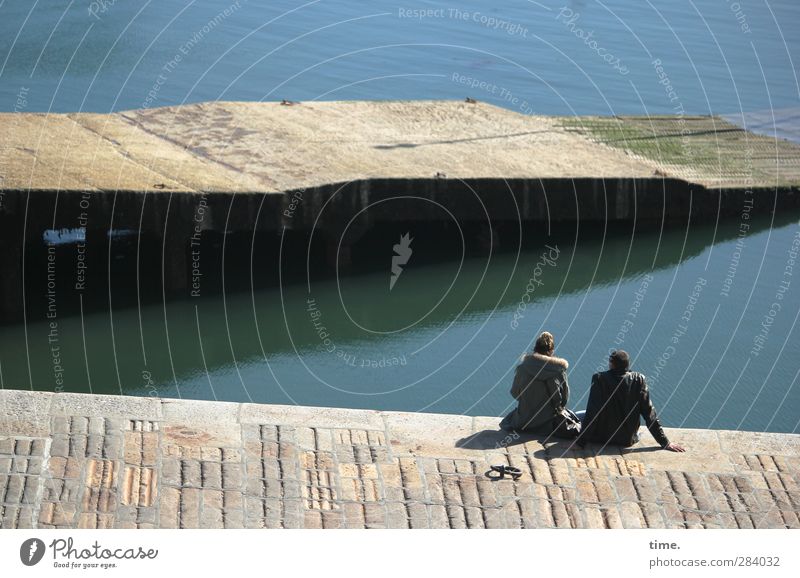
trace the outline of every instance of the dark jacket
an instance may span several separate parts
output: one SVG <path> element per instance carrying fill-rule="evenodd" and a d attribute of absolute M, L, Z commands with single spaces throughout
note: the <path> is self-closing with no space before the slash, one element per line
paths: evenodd
<path fill-rule="evenodd" d="M 554 420 L 567 405 L 569 394 L 567 375 L 568 362 L 560 358 L 533 353 L 523 356 L 520 363 L 517 367 L 511 391 L 512 396 L 518 401 L 518 405 L 501 423 L 501 428 L 530 431 L 541 433 L 551 433 L 554 428 Z"/>
<path fill-rule="evenodd" d="M 627 447 L 635 444 L 638 440 L 637 433 L 640 423 L 640 416 L 644 418 L 646 425 L 657 442 L 663 447 L 668 445 L 669 441 L 662 428 L 650 398 L 645 376 L 637 372 L 617 370 L 610 370 L 593 375 L 591 388 L 585 416 L 582 421 L 582 430 L 577 440 L 578 444 L 582 446 L 588 441 Z"/>

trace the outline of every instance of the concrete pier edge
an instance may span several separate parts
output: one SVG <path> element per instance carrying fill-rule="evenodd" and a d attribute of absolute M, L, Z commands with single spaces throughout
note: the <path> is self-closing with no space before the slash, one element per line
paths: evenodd
<path fill-rule="evenodd" d="M 684 455 L 660 450 L 643 427 L 643 441 L 631 449 L 589 447 L 585 450 L 569 449 L 569 443 L 527 435 L 517 436 L 498 430 L 499 418 L 81 394 L 4 390 L 0 392 L 0 490 L 3 497 L 0 528 L 545 528 L 800 528 L 800 435 L 716 430 L 667 429 L 668 435 L 688 448 Z M 525 472 L 519 481 L 491 479 L 487 474 L 491 464 L 514 465 Z"/>

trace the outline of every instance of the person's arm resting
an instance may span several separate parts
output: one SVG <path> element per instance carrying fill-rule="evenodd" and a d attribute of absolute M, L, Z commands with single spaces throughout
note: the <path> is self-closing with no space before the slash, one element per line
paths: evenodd
<path fill-rule="evenodd" d="M 654 407 L 649 396 L 649 392 L 646 381 L 644 381 L 642 387 L 640 401 L 640 412 L 645 421 L 647 427 L 654 438 L 662 448 L 666 448 L 670 443 L 661 425 Z"/>
<path fill-rule="evenodd" d="M 514 379 L 512 383 L 511 394 L 513 398 L 519 400 L 523 393 L 527 388 L 529 384 L 527 372 L 525 372 L 521 365 L 516 368 Z"/>
<path fill-rule="evenodd" d="M 570 394 L 569 388 L 566 370 L 562 374 L 562 381 L 560 389 L 561 398 L 560 403 L 563 408 L 568 408 L 569 392 Z"/>

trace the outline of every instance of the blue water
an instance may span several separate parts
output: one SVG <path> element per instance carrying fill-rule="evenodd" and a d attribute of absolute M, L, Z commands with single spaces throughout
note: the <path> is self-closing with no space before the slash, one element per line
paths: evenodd
<path fill-rule="evenodd" d="M 795 67 L 800 57 L 800 4 L 795 0 L 743 0 L 573 1 L 440 2 L 418 1 L 256 1 L 164 0 L 141 2 L 69 0 L 27 1 L 0 1 L 0 109 L 36 111 L 108 111 L 212 100 L 459 99 L 469 96 L 528 113 L 547 114 L 672 114 L 677 106 L 690 114 L 732 114 L 798 107 L 800 94 Z M 671 100 L 651 64 L 659 58 L 677 97 Z M 432 10 L 421 18 L 413 10 Z M 593 32 L 588 42 L 576 36 Z"/>
<path fill-rule="evenodd" d="M 800 312 L 800 220 L 784 215 L 772 218 L 730 223 L 669 230 L 621 231 L 599 235 L 582 227 L 577 234 L 555 238 L 521 251 L 426 264 L 425 255 L 437 249 L 410 225 L 414 252 L 393 289 L 389 289 L 392 240 L 372 243 L 375 254 L 386 256 L 385 267 L 366 273 L 266 289 L 146 305 L 58 317 L 59 371 L 54 370 L 50 320 L 42 318 L 47 306 L 28 306 L 28 325 L 0 326 L 0 384 L 15 388 L 450 413 L 499 416 L 511 410 L 510 385 L 517 360 L 543 329 L 556 335 L 556 353 L 570 361 L 571 406 L 584 409 L 592 374 L 605 366 L 609 349 L 622 347 L 631 353 L 634 367 L 648 376 L 653 399 L 667 424 L 674 426 L 795 432 L 800 402 L 800 340 L 797 335 Z M 124 286 L 128 281 L 112 281 L 111 295 Z M 254 258 L 254 266 L 277 266 Z"/>

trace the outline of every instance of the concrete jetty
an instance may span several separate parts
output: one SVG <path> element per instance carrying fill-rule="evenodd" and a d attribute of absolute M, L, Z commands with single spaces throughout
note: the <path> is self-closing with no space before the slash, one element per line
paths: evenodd
<path fill-rule="evenodd" d="M 642 441 L 631 449 L 590 446 L 577 452 L 568 443 L 499 431 L 497 418 L 425 414 L 4 390 L 0 392 L 0 528 L 800 528 L 800 434 L 668 429 L 669 437 L 688 448 L 684 455 L 661 450 L 642 427 Z M 492 479 L 489 469 L 494 464 L 514 465 L 524 471 L 520 480 Z"/>
<path fill-rule="evenodd" d="M 81 113 L 60 114 L 0 113 L 0 149 L 4 190 L 61 191 L 78 190 L 156 192 L 277 193 L 369 179 L 430 179 L 438 174 L 445 179 L 634 179 L 672 177 L 711 187 L 735 188 L 745 184 L 759 188 L 800 185 L 799 145 L 752 134 L 718 117 L 549 117 L 525 115 L 487 104 L 446 101 L 345 101 L 296 103 L 288 107 L 277 103 L 214 102 L 103 114 Z"/>
<path fill-rule="evenodd" d="M 0 311 L 4 323 L 23 319 L 26 293 L 49 282 L 45 275 L 60 275 L 60 303 L 79 303 L 69 286 L 94 286 L 100 294 L 112 293 L 111 278 L 147 278 L 163 289 L 157 296 L 187 296 L 198 262 L 192 250 L 202 242 L 205 271 L 223 261 L 223 254 L 276 254 L 281 247 L 302 256 L 308 246 L 323 253 L 322 267 L 349 266 L 352 251 L 369 231 L 392 224 L 427 223 L 436 226 L 455 220 L 470 242 L 514 246 L 526 223 L 634 222 L 657 226 L 783 211 L 800 207 L 800 145 L 749 133 L 717 117 L 536 117 L 481 103 L 443 101 L 274 103 L 215 102 L 105 114 L 0 113 Z M 74 249 L 51 258 L 44 235 L 53 230 L 79 232 L 86 283 L 76 282 Z M 136 243 L 126 245 L 125 236 L 134 234 Z"/>

